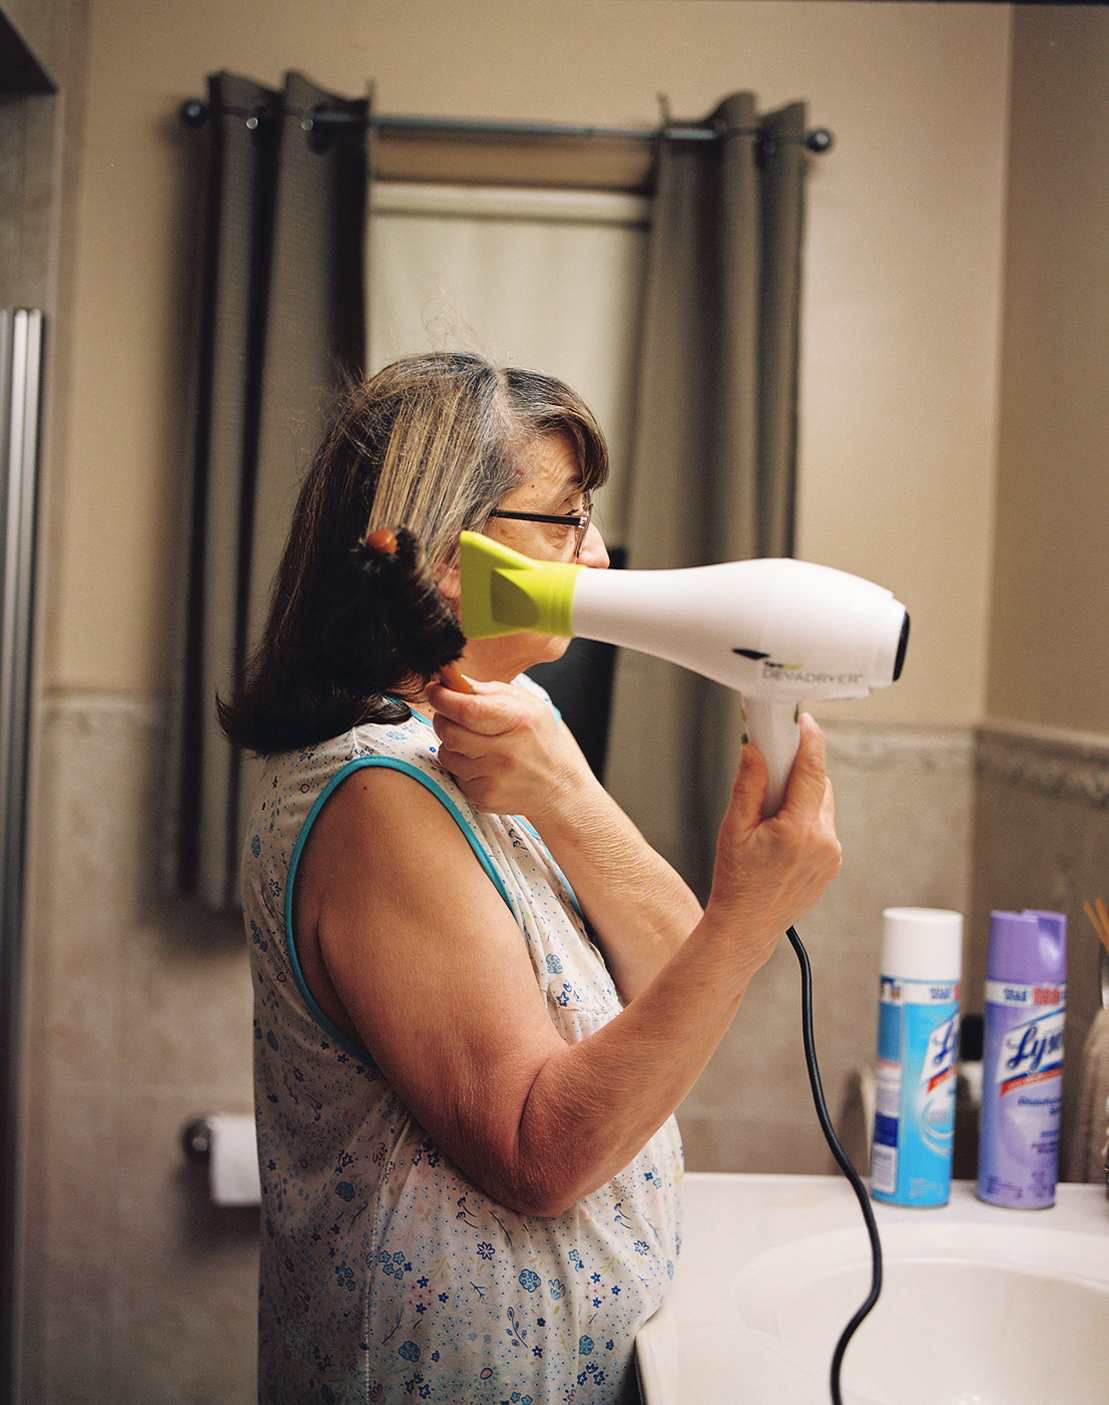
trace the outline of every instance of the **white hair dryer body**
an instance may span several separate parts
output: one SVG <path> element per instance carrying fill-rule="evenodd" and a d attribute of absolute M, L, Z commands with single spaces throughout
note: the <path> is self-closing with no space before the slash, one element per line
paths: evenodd
<path fill-rule="evenodd" d="M 888 590 L 846 572 L 792 559 L 761 559 L 676 570 L 600 571 L 573 565 L 534 562 L 478 534 L 462 533 L 462 626 L 470 638 L 527 630 L 587 638 L 640 651 L 679 664 L 740 692 L 749 738 L 766 758 L 770 779 L 763 814 L 775 814 L 780 807 L 799 743 L 798 706 L 802 701 L 864 697 L 899 678 L 908 641 L 909 615 Z"/>

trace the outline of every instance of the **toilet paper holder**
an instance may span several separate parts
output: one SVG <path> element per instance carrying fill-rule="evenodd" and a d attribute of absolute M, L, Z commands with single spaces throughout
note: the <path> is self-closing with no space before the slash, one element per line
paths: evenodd
<path fill-rule="evenodd" d="M 182 1128 L 181 1141 L 187 1160 L 205 1166 L 209 1197 L 213 1204 L 224 1207 L 259 1206 L 261 1191 L 254 1120 L 251 1114 L 210 1114 L 194 1117 Z"/>
<path fill-rule="evenodd" d="M 190 1120 L 182 1129 L 181 1140 L 184 1151 L 191 1160 L 206 1161 L 211 1154 L 212 1134 L 207 1114 Z"/>

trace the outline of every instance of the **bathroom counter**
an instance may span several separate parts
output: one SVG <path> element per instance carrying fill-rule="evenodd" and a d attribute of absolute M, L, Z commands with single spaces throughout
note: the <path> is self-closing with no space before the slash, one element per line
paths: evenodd
<path fill-rule="evenodd" d="M 683 1245 L 670 1296 L 637 1337 L 637 1360 L 645 1405 L 704 1405 L 828 1402 L 831 1351 L 871 1287 L 869 1241 L 856 1196 L 841 1176 L 689 1174 L 683 1182 Z M 1060 1184 L 1054 1208 L 1028 1212 L 999 1209 L 976 1200 L 973 1182 L 955 1182 L 947 1207 L 911 1210 L 872 1202 L 882 1242 L 886 1273 L 882 1299 L 847 1348 L 842 1375 L 845 1401 L 888 1398 L 866 1379 L 865 1353 L 879 1343 L 877 1314 L 900 1287 L 890 1269 L 898 1262 L 939 1275 L 926 1293 L 911 1285 L 920 1298 L 938 1297 L 947 1320 L 961 1311 L 971 1337 L 977 1301 L 993 1293 L 983 1274 L 1015 1276 L 1026 1298 L 1029 1271 L 1087 1295 L 1100 1313 L 1109 1308 L 1109 1206 L 1103 1186 Z M 968 1301 L 962 1309 L 948 1289 L 953 1264 Z M 1073 1319 L 1073 1303 L 1060 1308 Z M 871 1345 L 862 1340 L 872 1326 Z"/>

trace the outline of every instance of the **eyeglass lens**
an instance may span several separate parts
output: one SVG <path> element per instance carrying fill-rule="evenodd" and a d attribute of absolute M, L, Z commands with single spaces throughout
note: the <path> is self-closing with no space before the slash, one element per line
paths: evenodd
<path fill-rule="evenodd" d="M 580 556 L 590 526 L 593 508 L 592 496 L 587 492 L 584 497 L 582 518 L 576 529 L 575 536 L 575 557 Z"/>

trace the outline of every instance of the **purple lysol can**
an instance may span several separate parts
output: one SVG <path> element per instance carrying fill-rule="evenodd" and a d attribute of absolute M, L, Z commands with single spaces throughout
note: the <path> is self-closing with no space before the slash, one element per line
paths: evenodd
<path fill-rule="evenodd" d="M 1022 912 L 992 912 L 987 963 L 982 1101 L 980 1122 L 977 1194 L 984 1202 L 1009 1208 L 1036 1209 L 1050 1207 L 1055 1201 L 1064 1054 L 1066 919 L 1062 914 L 1029 910 Z"/>

